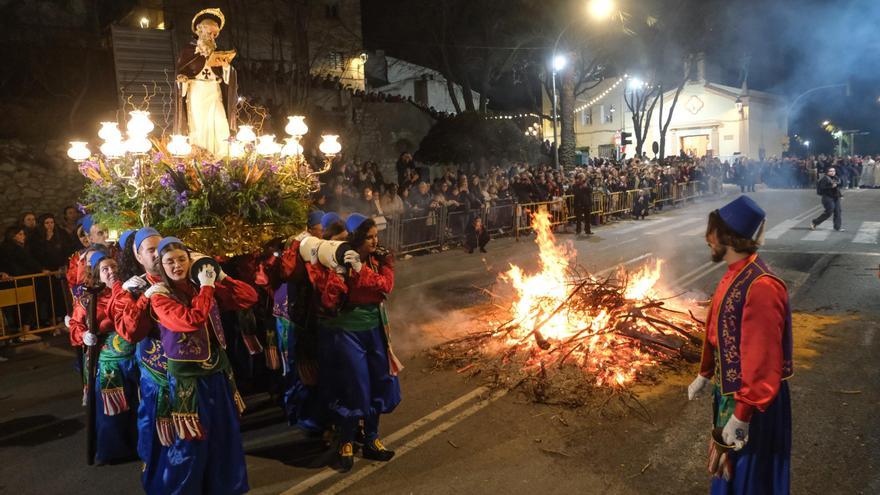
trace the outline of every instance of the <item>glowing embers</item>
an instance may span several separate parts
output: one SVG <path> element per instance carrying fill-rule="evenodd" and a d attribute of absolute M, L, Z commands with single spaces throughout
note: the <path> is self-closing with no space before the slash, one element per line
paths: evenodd
<path fill-rule="evenodd" d="M 575 263 L 576 251 L 570 247 L 557 243 L 552 233 L 549 214 L 537 213 L 531 219 L 540 253 L 537 272 L 531 273 L 514 264 L 500 278 L 496 293 L 511 293 L 495 303 L 495 308 L 509 308 L 494 315 L 494 329 L 472 334 L 437 347 L 431 353 L 440 362 L 448 361 L 458 365 L 469 360 L 472 367 L 490 369 L 497 373 L 510 373 L 508 378 L 523 372 L 546 378 L 559 370 L 579 369 L 588 381 L 598 386 L 623 387 L 634 382 L 648 369 L 684 356 L 698 355 L 698 325 L 685 308 L 675 308 L 660 288 L 662 261 L 658 260 L 631 272 L 620 267 L 614 274 L 604 278 L 594 276 Z M 480 348 L 479 354 L 472 351 L 473 347 Z"/>

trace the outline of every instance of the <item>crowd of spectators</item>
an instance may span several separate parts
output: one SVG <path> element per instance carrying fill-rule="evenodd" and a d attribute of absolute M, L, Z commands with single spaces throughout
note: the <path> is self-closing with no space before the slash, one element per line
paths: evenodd
<path fill-rule="evenodd" d="M 595 193 L 609 193 L 642 189 L 649 190 L 659 186 L 691 181 L 708 186 L 708 177 L 721 177 L 723 164 L 716 159 L 676 159 L 664 165 L 638 158 L 620 161 L 604 158 L 591 159 L 586 165 L 562 172 L 547 164 L 533 165 L 518 163 L 506 167 L 492 166 L 482 171 L 473 171 L 465 167 L 447 166 L 436 172 L 432 179 L 429 167 L 418 166 L 409 153 L 402 153 L 396 164 L 397 178 L 383 176 L 377 163 L 370 161 L 360 164 L 340 163 L 328 175 L 325 187 L 317 198 L 324 209 L 336 211 L 358 211 L 366 213 L 410 217 L 424 216 L 430 211 L 444 206 L 450 209 L 472 210 L 508 202 L 525 203 L 546 202 L 570 193 L 578 175 L 583 175 Z"/>
<path fill-rule="evenodd" d="M 5 307 L 2 314 L 4 329 L 20 328 L 25 331 L 40 319 L 41 326 L 53 324 L 51 310 L 54 302 L 55 308 L 63 308 L 64 295 L 59 277 L 54 277 L 51 283 L 45 276 L 34 280 L 23 279 L 13 282 L 11 278 L 58 271 L 66 268 L 71 255 L 83 246 L 80 240 L 81 226 L 76 225 L 81 214 L 71 205 L 58 217 L 51 213 L 45 213 L 38 216 L 33 212 L 24 213 L 16 224 L 6 228 L 0 248 L 0 290 L 26 286 L 35 286 L 36 307 L 32 304 L 21 308 L 20 315 L 15 307 Z M 22 340 L 39 340 L 35 335 L 26 334 Z M 54 317 L 59 320 L 67 311 L 60 311 Z"/>

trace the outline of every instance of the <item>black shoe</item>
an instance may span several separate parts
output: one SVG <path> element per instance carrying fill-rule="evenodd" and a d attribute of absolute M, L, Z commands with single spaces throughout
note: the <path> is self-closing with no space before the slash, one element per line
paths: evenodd
<path fill-rule="evenodd" d="M 367 459 L 385 462 L 389 461 L 394 457 L 395 453 L 394 451 L 386 449 L 382 443 L 377 438 L 372 441 L 364 445 L 362 452 L 363 457 Z"/>
<path fill-rule="evenodd" d="M 811 221 L 810 224 L 810 230 L 816 230 L 816 226 L 814 222 Z"/>
<path fill-rule="evenodd" d="M 353 450 L 353 443 L 346 443 L 341 445 L 338 454 L 338 465 L 337 470 L 342 473 L 346 473 L 350 472 L 353 466 L 354 457 Z"/>
<path fill-rule="evenodd" d="M 467 253 L 469 254 L 473 254 L 473 249 L 471 248 L 469 249 L 467 249 Z"/>
<path fill-rule="evenodd" d="M 487 253 L 486 249 L 482 247 L 480 249 L 481 254 L 482 253 Z"/>

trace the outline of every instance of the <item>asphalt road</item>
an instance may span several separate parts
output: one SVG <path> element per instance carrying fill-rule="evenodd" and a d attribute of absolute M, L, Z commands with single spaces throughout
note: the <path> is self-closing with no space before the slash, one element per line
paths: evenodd
<path fill-rule="evenodd" d="M 704 472 L 706 439 L 712 411 L 709 399 L 687 402 L 684 389 L 696 370 L 666 373 L 658 386 L 636 388 L 648 414 L 609 413 L 591 408 L 571 409 L 530 403 L 517 392 L 491 391 L 476 379 L 467 380 L 450 370 L 435 370 L 422 351 L 430 346 L 473 328 L 470 308 L 486 301 L 477 287 L 487 287 L 514 262 L 528 270 L 536 266 L 536 248 L 529 238 L 493 240 L 487 255 L 466 254 L 458 250 L 398 261 L 396 288 L 389 303 L 395 344 L 406 365 L 401 377 L 404 399 L 398 410 L 383 419 L 381 431 L 386 444 L 399 453 L 391 463 L 376 464 L 358 460 L 353 471 L 344 476 L 321 466 L 320 446 L 285 424 L 266 394 L 249 397 L 243 428 L 252 493 L 535 493 L 706 493 L 709 481 Z M 795 312 L 796 373 L 791 382 L 794 417 L 793 493 L 880 493 L 880 475 L 876 474 L 880 444 L 880 423 L 874 411 L 880 400 L 880 375 L 876 357 L 880 348 L 880 310 L 876 302 L 880 284 L 875 270 L 880 260 L 878 245 L 880 190 L 848 191 L 844 200 L 844 232 L 833 232 L 829 221 L 812 233 L 808 220 L 818 214 L 818 198 L 812 190 L 764 190 L 751 194 L 768 212 L 767 242 L 761 254 L 788 284 Z M 0 493 L 130 493 L 139 491 L 140 463 L 87 468 L 84 461 L 84 430 L 78 377 L 71 370 L 72 353 L 60 343 L 1 350 L 11 361 L 0 364 Z M 731 187 L 726 196 L 668 209 L 643 221 L 624 221 L 596 229 L 594 237 L 557 236 L 577 249 L 579 262 L 597 272 L 624 262 L 636 267 L 654 257 L 663 259 L 663 282 L 671 289 L 709 295 L 723 272 L 723 265 L 710 263 L 703 235 L 707 213 L 735 196 Z"/>

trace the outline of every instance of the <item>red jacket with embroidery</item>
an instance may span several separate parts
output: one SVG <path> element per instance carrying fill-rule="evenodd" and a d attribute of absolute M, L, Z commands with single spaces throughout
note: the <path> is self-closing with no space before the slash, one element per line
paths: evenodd
<path fill-rule="evenodd" d="M 248 309 L 257 302 L 257 294 L 255 289 L 248 284 L 227 276 L 221 281 L 215 282 L 215 287 L 203 286 L 198 292 L 194 285 L 187 280 L 181 281 L 177 287 L 191 303 L 188 307 L 173 298 L 159 294 L 151 298 L 151 305 L 159 321 L 168 329 L 175 332 L 191 332 L 201 329 L 207 321 L 210 309 L 215 298 L 221 311 Z"/>
<path fill-rule="evenodd" d="M 73 313 L 69 322 L 70 334 L 70 341 L 72 346 L 83 346 L 83 335 L 88 329 L 87 325 L 88 317 L 88 308 L 79 300 L 74 303 Z M 96 320 L 99 334 L 106 334 L 114 331 L 113 321 L 108 312 L 109 305 L 111 297 L 111 290 L 106 288 L 98 295 Z"/>
<path fill-rule="evenodd" d="M 785 323 L 785 308 L 788 297 L 785 287 L 777 280 L 768 276 L 758 278 L 751 286 L 746 298 L 741 321 L 740 348 L 742 379 L 740 389 L 733 394 L 736 402 L 735 414 L 740 420 L 749 421 L 756 408 L 763 412 L 774 400 L 780 388 L 783 364 L 782 336 Z M 719 304 L 740 270 L 757 255 L 753 255 L 730 266 L 716 288 L 706 323 L 706 335 L 709 345 L 704 347 L 700 374 L 707 378 L 713 378 L 715 370 L 715 349 L 718 344 L 714 318 Z"/>
<path fill-rule="evenodd" d="M 148 336 L 154 326 L 152 317 L 149 310 L 151 301 L 142 294 L 135 299 L 133 295 L 122 287 L 122 283 L 118 282 L 113 286 L 110 304 L 110 311 L 117 333 L 128 342 L 136 343 Z M 155 284 L 161 282 L 161 280 L 148 274 L 147 279 L 150 284 Z"/>
<path fill-rule="evenodd" d="M 381 261 L 372 254 L 363 265 L 359 273 L 350 268 L 347 278 L 342 276 L 319 264 L 307 264 L 307 269 L 311 280 L 319 292 L 322 306 L 329 309 L 337 309 L 345 302 L 355 305 L 368 304 L 377 304 L 384 301 L 393 288 L 394 283 L 393 260 L 390 254 Z"/>

